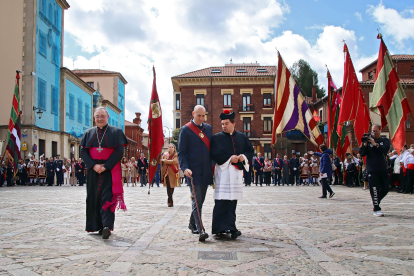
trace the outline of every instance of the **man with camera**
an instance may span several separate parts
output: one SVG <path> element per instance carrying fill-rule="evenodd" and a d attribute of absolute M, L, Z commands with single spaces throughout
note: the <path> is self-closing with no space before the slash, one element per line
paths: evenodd
<path fill-rule="evenodd" d="M 368 180 L 373 206 L 374 216 L 384 216 L 379 205 L 381 201 L 387 194 L 389 190 L 387 163 L 386 156 L 390 148 L 390 142 L 388 138 L 380 137 L 380 126 L 376 124 L 372 125 L 371 134 L 364 134 L 361 140 L 362 146 L 359 151 L 361 157 L 366 156 L 366 167 L 368 175 Z"/>

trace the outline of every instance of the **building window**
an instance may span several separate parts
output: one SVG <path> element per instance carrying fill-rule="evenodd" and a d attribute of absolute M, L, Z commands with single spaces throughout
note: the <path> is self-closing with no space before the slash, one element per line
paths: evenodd
<path fill-rule="evenodd" d="M 38 107 L 44 110 L 46 110 L 46 81 L 45 81 L 40 78 L 38 78 Z"/>
<path fill-rule="evenodd" d="M 59 10 L 55 9 L 54 14 L 54 24 L 57 28 L 58 24 L 58 11 Z"/>
<path fill-rule="evenodd" d="M 263 96 L 264 103 L 263 106 L 266 107 L 271 107 L 272 103 L 272 97 L 271 99 L 272 94 L 270 93 L 264 93 Z"/>
<path fill-rule="evenodd" d="M 370 80 L 373 79 L 373 71 L 370 71 L 369 74 L 369 78 Z"/>
<path fill-rule="evenodd" d="M 270 117 L 265 117 L 264 120 L 264 133 L 271 133 L 272 129 L 272 118 Z"/>
<path fill-rule="evenodd" d="M 94 82 L 86 82 L 90 87 L 94 88 Z"/>
<path fill-rule="evenodd" d="M 56 157 L 58 153 L 57 150 L 58 147 L 57 142 L 53 141 L 52 142 L 52 157 Z"/>
<path fill-rule="evenodd" d="M 224 97 L 224 107 L 231 107 L 231 94 L 225 94 L 223 95 Z"/>
<path fill-rule="evenodd" d="M 204 106 L 204 94 L 197 94 L 196 97 L 196 101 L 197 105 L 201 105 Z"/>
<path fill-rule="evenodd" d="M 39 31 L 39 53 L 45 57 L 47 58 L 47 45 L 46 36 L 43 32 Z"/>
<path fill-rule="evenodd" d="M 69 94 L 69 118 L 73 120 L 75 119 L 75 98 L 73 94 Z"/>
<path fill-rule="evenodd" d="M 81 99 L 79 97 L 78 100 L 78 122 L 81 123 L 83 122 L 83 103 Z"/>
<path fill-rule="evenodd" d="M 59 65 L 59 55 L 57 46 L 54 43 L 52 50 L 52 61 L 55 65 Z"/>
<path fill-rule="evenodd" d="M 251 118 L 249 117 L 244 117 L 243 120 L 243 131 L 246 135 L 247 137 L 251 137 Z"/>
<path fill-rule="evenodd" d="M 41 0 L 41 11 L 45 16 L 46 14 L 46 0 Z"/>
<path fill-rule="evenodd" d="M 53 8 L 51 3 L 49 3 L 48 8 L 48 18 L 50 22 L 54 22 L 53 17 Z"/>
<path fill-rule="evenodd" d="M 176 119 L 176 129 L 182 128 L 181 127 L 180 119 Z"/>
<path fill-rule="evenodd" d="M 243 111 L 251 111 L 251 106 L 252 108 L 251 101 L 251 97 L 250 93 L 243 93 Z"/>
<path fill-rule="evenodd" d="M 411 66 L 411 75 L 414 75 L 414 66 Z"/>
<path fill-rule="evenodd" d="M 180 94 L 176 94 L 176 110 L 180 110 Z"/>
<path fill-rule="evenodd" d="M 57 87 L 51 86 L 51 113 L 57 115 L 58 115 L 58 105 L 59 101 L 58 96 L 58 92 L 56 88 Z"/>
<path fill-rule="evenodd" d="M 90 120 L 91 120 L 90 116 L 91 112 L 90 105 L 86 103 L 85 104 L 85 125 L 90 126 Z"/>
<path fill-rule="evenodd" d="M 272 158 L 272 151 L 271 144 L 264 144 L 264 158 L 268 157 L 270 161 Z"/>

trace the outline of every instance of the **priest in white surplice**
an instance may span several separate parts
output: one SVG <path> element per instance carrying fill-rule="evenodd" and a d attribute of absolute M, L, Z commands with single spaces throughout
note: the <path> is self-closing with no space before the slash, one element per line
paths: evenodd
<path fill-rule="evenodd" d="M 218 234 L 230 233 L 232 238 L 236 238 L 242 234 L 236 227 L 236 214 L 237 200 L 241 200 L 243 197 L 242 191 L 243 187 L 243 167 L 249 172 L 249 160 L 253 159 L 254 150 L 249 140 L 244 133 L 235 131 L 235 113 L 225 109 L 220 116 L 223 131 L 214 135 L 211 140 L 211 156 L 215 164 L 215 192 L 214 196 L 215 200 L 215 204 L 213 212 L 212 234 Z"/>

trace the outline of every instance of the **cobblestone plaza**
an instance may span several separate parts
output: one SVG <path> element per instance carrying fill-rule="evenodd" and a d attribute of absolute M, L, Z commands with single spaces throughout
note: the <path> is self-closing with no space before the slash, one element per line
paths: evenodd
<path fill-rule="evenodd" d="M 356 188 L 333 186 L 336 195 L 331 199 L 318 199 L 321 193 L 321 187 L 273 187 L 245 187 L 243 200 L 238 202 L 237 225 L 242 234 L 237 240 L 212 236 L 204 243 L 198 242 L 198 238 L 187 229 L 190 212 L 190 193 L 188 187 L 175 188 L 174 207 L 168 209 L 166 189 L 153 187 L 149 196 L 146 188 L 134 187 L 125 187 L 126 203 L 129 211 L 116 213 L 115 228 L 109 240 L 102 240 L 100 235 L 84 232 L 86 187 L 37 187 L 4 187 L 0 189 L 0 275 L 227 275 L 414 275 L 414 212 L 413 196 L 390 192 L 383 202 L 382 207 L 385 217 L 373 217 L 369 192 Z M 203 219 L 207 232 L 211 234 L 211 220 L 214 203 L 213 191 L 210 187 L 204 207 Z"/>

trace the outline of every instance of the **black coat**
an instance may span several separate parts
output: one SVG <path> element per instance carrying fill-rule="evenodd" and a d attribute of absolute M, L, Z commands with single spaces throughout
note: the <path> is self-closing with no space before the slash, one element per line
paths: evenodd
<path fill-rule="evenodd" d="M 51 178 L 54 177 L 55 171 L 55 166 L 52 162 L 48 161 L 46 164 L 47 176 L 47 178 Z"/>
<path fill-rule="evenodd" d="M 75 164 L 75 170 L 76 170 L 75 174 L 77 178 L 81 178 L 84 177 L 84 170 L 86 167 L 85 163 L 82 161 L 81 163 L 77 162 Z"/>
<path fill-rule="evenodd" d="M 258 171 L 258 172 L 262 171 L 259 169 L 264 168 L 264 158 L 262 157 L 259 158 L 255 157 L 253 159 L 253 164 L 254 170 Z M 259 162 L 260 160 L 260 164 Z"/>
<path fill-rule="evenodd" d="M 139 174 L 146 174 L 146 173 L 148 166 L 148 160 L 145 158 L 144 157 L 142 161 L 140 157 L 137 162 L 138 170 Z M 145 169 L 142 169 L 143 168 Z"/>

